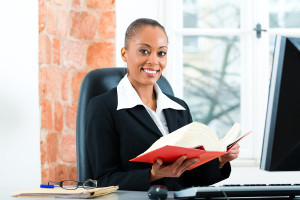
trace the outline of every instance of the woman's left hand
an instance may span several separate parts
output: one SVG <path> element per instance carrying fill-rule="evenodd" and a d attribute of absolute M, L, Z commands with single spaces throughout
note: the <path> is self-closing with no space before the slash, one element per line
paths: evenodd
<path fill-rule="evenodd" d="M 239 151 L 240 145 L 237 143 L 229 152 L 219 157 L 219 166 L 222 167 L 223 167 L 225 163 L 229 162 L 237 158 L 239 154 Z"/>

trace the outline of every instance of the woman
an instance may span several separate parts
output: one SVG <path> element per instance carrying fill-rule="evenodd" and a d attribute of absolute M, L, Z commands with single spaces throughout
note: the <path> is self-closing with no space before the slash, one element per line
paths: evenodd
<path fill-rule="evenodd" d="M 237 157 L 239 153 L 238 145 L 227 154 L 196 168 L 192 170 L 187 170 L 190 166 L 199 161 L 198 158 L 187 159 L 183 155 L 173 163 L 166 166 L 160 158 L 155 164 L 129 162 L 129 160 L 140 154 L 150 147 L 160 137 L 192 122 L 191 114 L 188 107 L 184 101 L 175 97 L 163 94 L 156 83 L 160 77 L 167 64 L 168 39 L 164 27 L 154 20 L 144 18 L 135 20 L 127 29 L 125 37 L 125 47 L 121 49 L 121 57 L 127 64 L 128 71 L 117 87 L 106 93 L 93 98 L 90 102 L 87 111 L 87 146 L 94 177 L 98 182 L 100 186 L 119 185 L 120 189 L 129 190 L 148 190 L 150 186 L 155 184 L 164 185 L 170 190 L 179 190 L 187 187 L 213 184 L 228 177 L 231 169 L 229 162 Z"/>

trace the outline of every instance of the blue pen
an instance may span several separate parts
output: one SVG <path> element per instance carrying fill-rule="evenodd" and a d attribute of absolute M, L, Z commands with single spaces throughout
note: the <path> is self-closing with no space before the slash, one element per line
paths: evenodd
<path fill-rule="evenodd" d="M 40 188 L 54 188 L 54 185 L 42 184 L 40 184 Z"/>

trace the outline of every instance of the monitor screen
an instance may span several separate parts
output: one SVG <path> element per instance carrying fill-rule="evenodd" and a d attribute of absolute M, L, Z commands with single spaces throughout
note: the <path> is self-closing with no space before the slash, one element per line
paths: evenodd
<path fill-rule="evenodd" d="M 275 45 L 271 78 L 270 83 L 269 93 L 266 118 L 261 163 L 260 168 L 269 171 L 300 171 L 300 38 L 296 38 L 277 36 Z"/>

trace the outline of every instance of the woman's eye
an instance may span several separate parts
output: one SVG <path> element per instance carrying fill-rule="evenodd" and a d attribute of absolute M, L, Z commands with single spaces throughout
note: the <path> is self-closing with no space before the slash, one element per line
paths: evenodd
<path fill-rule="evenodd" d="M 140 53 L 145 54 L 149 54 L 149 51 L 145 49 L 141 49 L 140 52 Z"/>
<path fill-rule="evenodd" d="M 168 52 L 162 51 L 157 54 L 160 56 L 165 56 L 167 53 Z"/>

